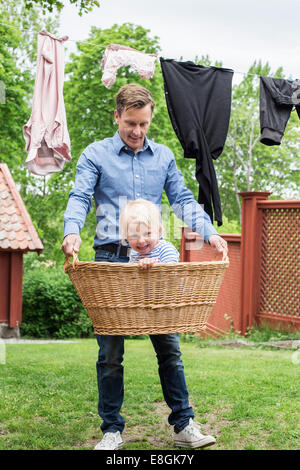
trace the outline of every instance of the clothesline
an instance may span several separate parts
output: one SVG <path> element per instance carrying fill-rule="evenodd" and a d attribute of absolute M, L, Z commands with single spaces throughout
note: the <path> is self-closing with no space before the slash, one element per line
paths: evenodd
<path fill-rule="evenodd" d="M 0 25 L 6 26 L 14 29 L 18 31 L 26 31 L 31 33 L 35 33 L 36 35 L 36 31 L 31 30 L 22 28 L 17 28 L 11 25 L 9 25 L 5 23 L 0 22 Z M 87 44 L 95 46 L 100 48 L 104 48 L 104 49 L 108 46 L 96 44 L 95 43 L 85 42 L 85 44 Z M 68 41 L 74 42 L 76 43 L 81 41 L 78 41 L 71 39 L 68 37 Z"/>
<path fill-rule="evenodd" d="M 36 31 L 31 30 L 23 28 L 17 28 L 14 26 L 4 23 L 0 22 L 0 26 L 1 25 L 12 28 L 18 31 L 25 31 L 36 34 Z M 234 73 L 237 74 L 241 74 L 247 76 L 251 76 L 259 78 L 261 77 L 261 75 L 247 72 L 243 72 L 234 70 Z M 109 45 L 102 45 L 84 41 L 84 43 L 85 44 L 90 45 L 103 49 L 104 49 Z M 76 43 L 81 42 L 83 42 L 83 41 L 75 40 L 68 38 L 68 41 Z M 274 77 L 269 77 L 272 78 L 276 78 Z M 141 51 L 139 52 L 144 52 L 142 51 Z M 290 81 L 290 76 L 289 79 Z"/>

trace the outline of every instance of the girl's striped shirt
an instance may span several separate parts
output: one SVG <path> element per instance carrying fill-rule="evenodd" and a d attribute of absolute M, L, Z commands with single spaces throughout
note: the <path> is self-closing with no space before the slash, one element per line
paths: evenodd
<path fill-rule="evenodd" d="M 164 263 L 175 262 L 179 262 L 179 253 L 172 243 L 168 241 L 161 239 L 151 252 L 145 255 L 140 254 L 132 249 L 131 251 L 130 258 L 130 262 L 137 262 L 144 258 L 158 258 L 158 262 Z"/>

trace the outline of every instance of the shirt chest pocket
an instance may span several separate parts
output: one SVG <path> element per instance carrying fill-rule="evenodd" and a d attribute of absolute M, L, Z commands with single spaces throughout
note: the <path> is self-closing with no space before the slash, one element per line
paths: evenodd
<path fill-rule="evenodd" d="M 164 188 L 165 180 L 165 175 L 162 171 L 156 170 L 152 170 L 146 169 L 145 172 L 144 180 L 145 184 L 145 194 L 154 195 L 156 196 L 161 194 Z"/>

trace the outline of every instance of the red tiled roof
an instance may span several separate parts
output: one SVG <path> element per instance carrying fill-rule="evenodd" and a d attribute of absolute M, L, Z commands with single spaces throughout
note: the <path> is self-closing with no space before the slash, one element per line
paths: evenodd
<path fill-rule="evenodd" d="M 33 225 L 29 215 L 13 180 L 12 176 L 6 164 L 0 164 L 0 250 L 9 250 L 34 251 L 41 252 L 44 248 Z"/>

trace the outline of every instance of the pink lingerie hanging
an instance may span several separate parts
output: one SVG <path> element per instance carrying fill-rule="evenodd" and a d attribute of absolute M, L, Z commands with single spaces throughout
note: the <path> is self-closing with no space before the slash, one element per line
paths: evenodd
<path fill-rule="evenodd" d="M 102 81 L 107 88 L 110 88 L 114 83 L 116 79 L 117 71 L 121 66 L 131 66 L 142 78 L 151 79 L 155 70 L 155 62 L 157 58 L 157 54 L 148 54 L 141 52 L 129 47 L 116 44 L 110 44 L 106 49 L 101 64 L 104 70 L 102 77 Z"/>
<path fill-rule="evenodd" d="M 64 72 L 64 43 L 68 38 L 67 36 L 58 39 L 44 30 L 39 32 L 38 37 L 38 49 L 37 66 L 31 116 L 28 122 L 23 128 L 23 134 L 25 139 L 26 145 L 25 149 L 28 154 L 25 164 L 26 168 L 34 174 L 44 176 L 51 173 L 59 171 L 63 168 L 65 161 L 71 161 L 70 148 L 70 141 L 67 126 L 63 94 Z"/>

